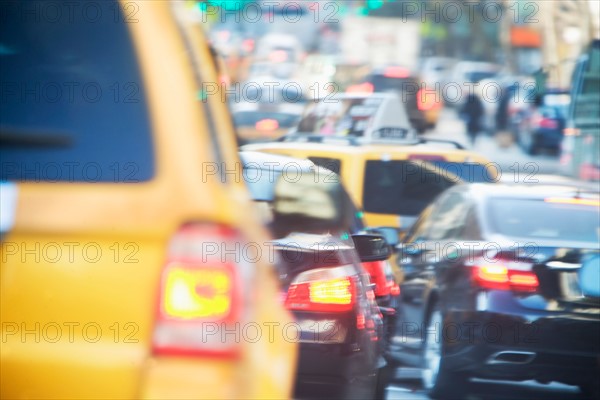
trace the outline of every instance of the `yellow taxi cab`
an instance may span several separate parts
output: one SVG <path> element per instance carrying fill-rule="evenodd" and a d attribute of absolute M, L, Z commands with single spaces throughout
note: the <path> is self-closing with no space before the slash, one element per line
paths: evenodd
<path fill-rule="evenodd" d="M 180 2 L 128 1 L 119 2 L 3 2 L 0 26 L 0 62 L 2 73 L 2 111 L 0 115 L 1 289 L 0 398 L 120 399 L 157 398 L 231 399 L 236 398 L 290 398 L 298 350 L 292 334 L 281 330 L 294 320 L 277 299 L 278 285 L 265 245 L 270 237 L 255 215 L 242 179 L 234 175 L 241 171 L 230 116 L 219 95 L 200 101 L 203 82 L 216 82 L 218 78 L 201 30 L 187 15 Z"/>
<path fill-rule="evenodd" d="M 364 217 L 368 226 L 377 227 L 383 226 L 401 228 L 409 226 L 415 218 L 436 196 L 449 187 L 461 182 L 496 182 L 500 167 L 477 154 L 464 149 L 460 144 L 450 141 L 427 139 L 416 135 L 398 96 L 388 93 L 347 93 L 326 97 L 308 104 L 296 128 L 277 142 L 255 144 L 244 146 L 243 150 L 268 152 L 299 158 L 308 158 L 316 164 L 339 174 L 352 199 L 364 210 Z"/>
<path fill-rule="evenodd" d="M 440 193 L 451 186 L 464 181 L 472 181 L 483 182 L 496 180 L 497 169 L 484 158 L 472 152 L 425 143 L 405 144 L 384 143 L 370 144 L 359 144 L 326 138 L 317 143 L 287 136 L 286 141 L 246 145 L 243 150 L 265 152 L 309 159 L 316 164 L 338 173 L 355 203 L 364 210 L 364 217 L 368 227 L 389 227 L 406 228 L 423 209 Z"/>

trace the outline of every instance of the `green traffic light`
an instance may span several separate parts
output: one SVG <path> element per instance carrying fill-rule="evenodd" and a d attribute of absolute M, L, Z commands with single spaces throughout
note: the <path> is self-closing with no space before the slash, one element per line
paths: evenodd
<path fill-rule="evenodd" d="M 384 3 L 384 0 L 366 0 L 366 5 L 369 10 L 371 10 L 378 9 L 382 7 Z"/>

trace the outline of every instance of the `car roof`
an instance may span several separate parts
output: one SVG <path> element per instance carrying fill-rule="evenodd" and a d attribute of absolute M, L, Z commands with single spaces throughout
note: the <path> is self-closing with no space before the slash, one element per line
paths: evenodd
<path fill-rule="evenodd" d="M 343 138 L 338 138 L 332 137 L 326 142 L 317 143 L 307 142 L 273 142 L 245 145 L 242 150 L 256 151 L 273 149 L 295 151 L 303 151 L 344 155 L 354 156 L 361 155 L 375 155 L 379 158 L 384 159 L 401 154 L 427 155 L 434 154 L 446 155 L 450 154 L 463 157 L 474 162 L 488 162 L 485 158 L 476 153 L 467 150 L 450 148 L 442 146 L 433 146 L 430 144 L 400 144 L 386 143 L 351 145 Z"/>
<path fill-rule="evenodd" d="M 575 198 L 589 198 L 594 200 L 600 198 L 600 194 L 598 190 L 592 190 L 580 187 L 576 181 L 571 184 L 558 184 L 554 183 L 542 184 L 526 184 L 518 183 L 514 184 L 500 183 L 493 184 L 485 183 L 476 183 L 464 185 L 460 190 L 468 192 L 468 196 L 480 201 L 486 202 L 490 199 L 495 198 L 529 199 L 540 200 L 550 197 Z"/>
<path fill-rule="evenodd" d="M 271 169 L 274 171 L 283 171 L 286 165 L 290 165 L 293 164 L 300 167 L 300 171 L 305 172 L 309 172 L 314 170 L 315 164 L 311 161 L 307 159 L 303 159 L 254 151 L 243 150 L 239 152 L 239 156 L 242 162 L 243 167 L 248 167 L 250 163 L 257 164 L 261 167 Z"/>

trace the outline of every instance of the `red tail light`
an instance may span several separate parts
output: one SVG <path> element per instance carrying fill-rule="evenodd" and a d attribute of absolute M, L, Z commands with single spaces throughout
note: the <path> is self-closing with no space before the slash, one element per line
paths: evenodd
<path fill-rule="evenodd" d="M 555 120 L 547 118 L 542 118 L 540 122 L 540 127 L 548 129 L 556 129 L 558 126 L 558 122 Z"/>
<path fill-rule="evenodd" d="M 288 289 L 288 294 L 285 303 L 286 307 L 291 310 L 308 311 L 339 312 L 348 311 L 353 309 L 356 301 L 356 284 L 353 278 L 346 273 L 346 267 L 339 267 L 335 268 L 324 268 L 307 271 L 299 274 Z"/>
<path fill-rule="evenodd" d="M 397 66 L 393 66 L 391 67 L 387 67 L 384 72 L 382 76 L 389 78 L 405 78 L 409 77 L 410 73 L 410 71 L 406 68 Z"/>
<path fill-rule="evenodd" d="M 263 119 L 256 122 L 255 127 L 258 131 L 273 131 L 278 129 L 279 128 L 279 124 L 277 120 L 273 119 Z"/>
<path fill-rule="evenodd" d="M 362 263 L 363 267 L 370 277 L 370 280 L 375 286 L 374 292 L 377 297 L 389 295 L 390 293 L 390 289 L 387 284 L 387 281 L 385 273 L 385 261 L 374 261 L 370 262 L 366 262 Z"/>
<path fill-rule="evenodd" d="M 346 93 L 373 93 L 374 91 L 374 86 L 373 84 L 369 82 L 365 82 L 365 83 L 348 86 L 346 90 Z"/>
<path fill-rule="evenodd" d="M 474 281 L 481 287 L 490 289 L 501 290 L 510 290 L 530 292 L 535 292 L 539 286 L 539 282 L 537 276 L 534 272 L 509 269 L 505 266 L 501 265 L 482 265 L 473 268 Z"/>
<path fill-rule="evenodd" d="M 550 129 L 555 129 L 558 127 L 558 123 L 556 120 L 549 118 L 542 117 L 541 115 L 537 114 L 532 117 L 532 124 L 541 128 Z"/>
<path fill-rule="evenodd" d="M 438 93 L 434 90 L 428 89 L 420 89 L 417 93 L 417 108 L 421 111 L 435 110 L 441 108 L 442 106 L 441 100 Z"/>
<path fill-rule="evenodd" d="M 236 232 L 225 226 L 190 224 L 184 226 L 175 234 L 170 243 L 167 260 L 161 277 L 157 317 L 153 338 L 153 350 L 155 354 L 202 355 L 208 354 L 226 356 L 236 356 L 239 349 L 235 335 L 231 333 L 242 318 L 245 296 L 241 289 L 240 276 L 246 276 L 251 268 L 236 251 L 239 247 L 240 239 Z M 223 332 L 229 332 L 226 336 Z"/>

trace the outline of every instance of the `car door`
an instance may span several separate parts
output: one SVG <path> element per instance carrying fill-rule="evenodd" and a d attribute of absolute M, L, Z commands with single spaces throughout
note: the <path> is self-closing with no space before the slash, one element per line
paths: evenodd
<path fill-rule="evenodd" d="M 402 301 L 405 325 L 405 333 L 410 333 L 408 342 L 412 341 L 415 347 L 419 346 L 422 339 L 423 327 L 427 320 L 428 306 L 432 300 L 432 296 L 439 296 L 438 289 L 438 276 L 443 274 L 448 266 L 446 262 L 452 257 L 456 248 L 456 242 L 452 241 L 453 235 L 463 231 L 468 204 L 464 196 L 456 190 L 452 190 L 443 195 L 423 213 L 401 246 L 401 254 L 399 262 L 404 272 L 404 281 L 401 286 Z"/>

